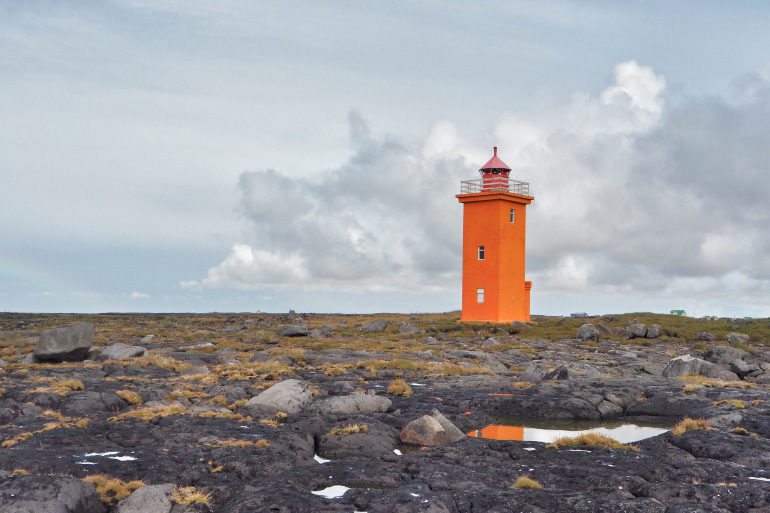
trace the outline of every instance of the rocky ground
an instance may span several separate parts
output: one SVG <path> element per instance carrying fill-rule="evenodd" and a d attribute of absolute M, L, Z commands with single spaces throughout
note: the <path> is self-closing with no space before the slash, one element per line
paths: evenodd
<path fill-rule="evenodd" d="M 533 324 L 496 327 L 459 325 L 452 314 L 408 316 L 243 315 L 39 315 L 0 314 L 0 512 L 119 512 L 473 512 L 770 512 L 770 427 L 768 321 L 686 321 L 670 316 L 619 316 L 578 320 L 536 318 Z M 668 433 L 627 446 L 612 447 L 592 445 L 553 447 L 535 442 L 489 440 L 461 435 L 496 422 L 501 417 L 547 420 L 624 419 L 677 423 L 684 418 L 707 420 L 679 433 Z M 336 485 L 349 489 L 333 500 L 314 493 Z"/>

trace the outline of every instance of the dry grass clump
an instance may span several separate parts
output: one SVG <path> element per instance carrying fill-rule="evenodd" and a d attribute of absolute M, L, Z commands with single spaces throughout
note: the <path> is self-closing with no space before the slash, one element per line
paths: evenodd
<path fill-rule="evenodd" d="M 729 404 L 741 409 L 742 409 L 746 407 L 744 402 L 740 400 L 736 399 L 725 399 L 723 400 L 719 400 L 712 403 L 716 406 L 718 406 L 724 404 Z"/>
<path fill-rule="evenodd" d="M 153 365 L 162 369 L 171 370 L 178 372 L 191 367 L 191 365 L 173 358 L 161 355 L 148 355 L 150 356 L 141 357 L 130 360 L 131 365 L 136 365 L 142 367 Z"/>
<path fill-rule="evenodd" d="M 747 389 L 756 387 L 757 383 L 738 381 L 728 381 L 708 378 L 700 375 L 687 375 L 676 378 L 680 380 L 701 385 L 707 387 L 720 387 L 742 389 Z"/>
<path fill-rule="evenodd" d="M 325 376 L 329 377 L 346 374 L 351 366 L 350 364 L 330 364 L 326 363 L 319 367 L 320 370 L 323 370 Z"/>
<path fill-rule="evenodd" d="M 376 374 L 376 369 L 388 369 L 412 371 L 421 370 L 428 370 L 428 365 L 421 362 L 415 362 L 410 360 L 402 359 L 387 360 L 381 359 L 375 359 L 373 360 L 363 360 L 359 362 L 356 367 L 360 369 L 365 369 L 367 370 L 374 369 Z"/>
<path fill-rule="evenodd" d="M 389 394 L 407 397 L 412 395 L 413 393 L 412 389 L 406 381 L 400 378 L 398 378 L 390 383 L 387 392 Z"/>
<path fill-rule="evenodd" d="M 366 433 L 368 430 L 368 426 L 364 424 L 352 424 L 342 427 L 336 427 L 331 430 L 327 435 L 348 435 L 358 433 Z"/>
<path fill-rule="evenodd" d="M 671 433 L 675 436 L 679 436 L 688 431 L 699 430 L 714 430 L 705 419 L 693 419 L 686 417 L 671 429 Z"/>
<path fill-rule="evenodd" d="M 543 488 L 542 484 L 541 484 L 535 480 L 525 476 L 520 476 L 516 481 L 510 488 L 515 489 L 539 489 Z"/>
<path fill-rule="evenodd" d="M 165 398 L 170 401 L 173 401 L 183 397 L 187 399 L 202 398 L 208 397 L 206 393 L 200 391 L 188 390 L 176 388 L 169 393 L 165 395 Z"/>
<path fill-rule="evenodd" d="M 53 393 L 64 396 L 73 391 L 79 391 L 85 388 L 82 380 L 72 379 L 59 380 L 55 378 L 45 379 L 50 384 L 47 386 L 38 387 L 30 391 L 30 393 Z"/>
<path fill-rule="evenodd" d="M 0 399 L 2 399 L 3 398 L 5 393 L 5 389 L 4 388 L 0 388 Z"/>
<path fill-rule="evenodd" d="M 180 415 L 185 413 L 184 408 L 179 405 L 162 405 L 164 406 L 146 407 L 141 407 L 109 418 L 110 421 L 117 421 L 129 418 L 138 418 L 147 421 L 149 421 L 155 418 L 161 418 L 173 415 Z"/>
<path fill-rule="evenodd" d="M 691 383 L 684 386 L 682 390 L 683 393 L 690 393 L 700 389 L 704 387 L 702 386 L 704 385 L 694 384 Z"/>
<path fill-rule="evenodd" d="M 483 374 L 494 374 L 491 370 L 485 367 L 477 366 L 467 368 L 454 364 L 445 365 L 435 364 L 431 364 L 428 368 L 432 371 L 428 374 L 426 374 L 426 378 L 433 378 L 447 376 L 459 376 Z"/>
<path fill-rule="evenodd" d="M 104 474 L 96 474 L 84 477 L 82 480 L 93 485 L 100 497 L 101 502 L 107 505 L 113 505 L 136 490 L 146 485 L 143 481 L 137 480 L 125 482 L 117 478 L 112 478 Z"/>
<path fill-rule="evenodd" d="M 218 375 L 211 373 L 198 373 L 196 374 L 188 374 L 180 376 L 180 379 L 184 381 L 196 381 L 201 383 L 210 384 L 214 384 L 214 385 L 218 383 Z"/>
<path fill-rule="evenodd" d="M 30 473 L 25 469 L 21 468 L 17 468 L 12 471 L 12 473 L 7 477 L 11 478 L 22 475 L 27 475 Z"/>
<path fill-rule="evenodd" d="M 638 451 L 638 448 L 634 446 L 625 445 L 609 437 L 595 433 L 588 433 L 573 437 L 559 438 L 552 443 L 545 446 L 548 448 L 558 448 L 570 446 L 597 446 Z"/>
<path fill-rule="evenodd" d="M 179 487 L 171 494 L 171 500 L 176 503 L 184 505 L 202 504 L 210 506 L 212 493 L 205 493 L 192 486 L 188 486 L 186 487 Z"/>
<path fill-rule="evenodd" d="M 513 384 L 514 388 L 519 389 L 528 389 L 535 386 L 535 384 L 531 382 L 523 381 L 521 382 L 517 382 Z"/>
<path fill-rule="evenodd" d="M 120 390 L 116 392 L 119 397 L 128 403 L 134 405 L 140 405 L 144 402 L 141 397 L 137 392 L 125 389 L 124 390 Z"/>

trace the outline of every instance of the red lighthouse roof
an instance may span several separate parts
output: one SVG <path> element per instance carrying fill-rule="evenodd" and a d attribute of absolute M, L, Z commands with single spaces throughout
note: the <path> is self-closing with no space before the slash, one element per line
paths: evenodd
<path fill-rule="evenodd" d="M 502 171 L 505 170 L 510 172 L 511 168 L 505 164 L 502 160 L 497 157 L 497 148 L 495 145 L 494 150 L 494 154 L 492 158 L 479 170 L 484 171 L 498 170 Z"/>

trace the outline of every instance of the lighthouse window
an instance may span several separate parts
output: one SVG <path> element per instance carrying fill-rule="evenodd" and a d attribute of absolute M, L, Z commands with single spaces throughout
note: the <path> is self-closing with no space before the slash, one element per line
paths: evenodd
<path fill-rule="evenodd" d="M 478 288 L 477 291 L 477 302 L 480 303 L 484 303 L 484 289 L 482 288 Z"/>
<path fill-rule="evenodd" d="M 514 224 L 515 220 L 515 209 L 510 209 L 510 223 L 513 224 Z"/>
<path fill-rule="evenodd" d="M 485 251 L 484 246 L 478 246 L 478 260 L 484 260 L 485 255 Z"/>

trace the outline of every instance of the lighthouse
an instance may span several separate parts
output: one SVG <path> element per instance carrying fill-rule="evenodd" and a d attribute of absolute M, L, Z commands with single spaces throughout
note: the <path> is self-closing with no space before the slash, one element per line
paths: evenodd
<path fill-rule="evenodd" d="M 463 206 L 463 243 L 462 312 L 461 321 L 504 323 L 515 321 L 530 322 L 530 291 L 532 283 L 525 280 L 526 207 L 535 199 L 529 193 L 529 183 L 509 179 L 511 169 L 499 158 L 495 146 L 493 157 L 479 170 L 481 179 L 461 181 L 461 193 L 456 197 Z"/>

